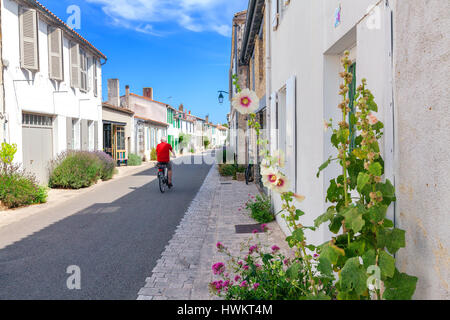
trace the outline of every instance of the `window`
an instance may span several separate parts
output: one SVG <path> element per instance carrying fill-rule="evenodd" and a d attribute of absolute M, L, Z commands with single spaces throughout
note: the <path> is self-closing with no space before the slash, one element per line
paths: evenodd
<path fill-rule="evenodd" d="M 52 127 L 52 117 L 48 116 L 32 114 L 23 113 L 22 118 L 22 124 L 27 126 L 46 127 Z"/>
<path fill-rule="evenodd" d="M 36 10 L 22 7 L 20 7 L 19 26 L 20 48 L 21 68 L 27 69 L 33 71 L 39 71 L 38 39 L 38 19 Z"/>
<path fill-rule="evenodd" d="M 84 92 L 88 92 L 88 59 L 85 52 L 81 49 L 80 50 L 80 90 Z"/>

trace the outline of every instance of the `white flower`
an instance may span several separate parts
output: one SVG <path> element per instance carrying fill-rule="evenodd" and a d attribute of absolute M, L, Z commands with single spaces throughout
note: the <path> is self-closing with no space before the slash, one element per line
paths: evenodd
<path fill-rule="evenodd" d="M 278 177 L 276 171 L 271 168 L 262 167 L 261 170 L 262 181 L 264 186 L 270 189 L 272 189 L 274 188 L 276 183 L 277 183 Z"/>
<path fill-rule="evenodd" d="M 286 176 L 281 173 L 278 173 L 276 177 L 277 177 L 276 183 L 275 184 L 272 189 L 273 190 L 281 194 L 287 192 L 289 189 L 289 185 L 290 185 L 289 181 Z"/>
<path fill-rule="evenodd" d="M 245 89 L 233 97 L 232 101 L 232 105 L 236 110 L 242 114 L 248 114 L 253 113 L 258 109 L 259 105 L 259 99 L 256 93 L 255 92 L 248 89 Z"/>
<path fill-rule="evenodd" d="M 273 159 L 276 164 L 281 168 L 284 168 L 285 162 L 285 155 L 283 151 L 281 150 L 276 150 L 273 155 Z"/>

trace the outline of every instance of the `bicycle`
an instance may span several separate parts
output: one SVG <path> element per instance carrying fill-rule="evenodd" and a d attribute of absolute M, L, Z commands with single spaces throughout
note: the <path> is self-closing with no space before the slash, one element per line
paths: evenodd
<path fill-rule="evenodd" d="M 249 183 L 254 181 L 253 168 L 254 165 L 251 163 L 249 163 L 245 171 L 245 179 L 247 186 Z"/>
<path fill-rule="evenodd" d="M 159 188 L 162 194 L 163 193 L 164 193 L 168 187 L 168 171 L 167 164 L 158 164 L 158 172 Z"/>

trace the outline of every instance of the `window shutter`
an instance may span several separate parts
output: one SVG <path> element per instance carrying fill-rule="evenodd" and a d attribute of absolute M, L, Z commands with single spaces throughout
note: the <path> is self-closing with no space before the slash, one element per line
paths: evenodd
<path fill-rule="evenodd" d="M 94 56 L 93 61 L 93 86 L 94 96 L 97 97 L 98 95 L 98 88 L 97 71 L 97 60 Z"/>
<path fill-rule="evenodd" d="M 272 0 L 272 6 L 271 10 L 272 16 L 272 26 L 275 31 L 278 26 L 279 18 L 279 8 L 278 4 L 279 0 Z"/>
<path fill-rule="evenodd" d="M 277 117 L 276 113 L 277 111 L 277 93 L 272 93 L 270 101 L 270 134 L 271 148 L 271 152 L 274 152 L 277 148 L 277 141 L 278 137 L 277 128 Z"/>
<path fill-rule="evenodd" d="M 19 22 L 20 32 L 19 31 L 20 38 L 21 67 L 28 70 L 37 71 L 39 70 L 38 43 L 38 33 L 37 18 L 37 14 L 36 10 L 27 8 L 20 7 L 20 14 Z"/>
<path fill-rule="evenodd" d="M 75 88 L 79 88 L 80 86 L 80 60 L 79 49 L 79 45 L 75 43 L 71 43 L 70 52 L 70 57 L 71 83 L 71 87 Z"/>
<path fill-rule="evenodd" d="M 63 79 L 62 46 L 62 34 L 61 29 L 48 26 L 48 37 L 49 59 L 49 75 L 50 79 L 62 81 Z"/>
<path fill-rule="evenodd" d="M 287 160 L 286 164 L 287 174 L 294 178 L 294 182 L 293 187 L 296 192 L 296 179 L 296 77 L 294 76 L 287 81 L 286 86 L 286 160 Z"/>
<path fill-rule="evenodd" d="M 86 69 L 87 71 L 87 91 L 90 92 L 92 88 L 92 79 L 93 77 L 91 75 L 91 65 L 92 67 L 91 59 L 87 58 L 85 59 L 87 63 Z"/>

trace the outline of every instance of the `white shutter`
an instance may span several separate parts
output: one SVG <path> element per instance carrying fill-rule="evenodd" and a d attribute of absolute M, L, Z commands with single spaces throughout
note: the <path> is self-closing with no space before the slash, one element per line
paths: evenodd
<path fill-rule="evenodd" d="M 91 59 L 87 58 L 86 59 L 86 63 L 87 63 L 86 67 L 87 73 L 86 71 L 87 77 L 87 91 L 90 92 L 92 88 L 92 79 L 93 77 L 91 75 L 91 65 L 92 67 Z"/>
<path fill-rule="evenodd" d="M 384 122 L 384 134 L 380 145 L 385 167 L 385 177 L 395 184 L 394 175 L 394 109 L 392 92 L 393 86 L 393 79 L 391 29 L 391 10 L 384 0 L 371 10 L 368 16 L 361 20 L 357 27 L 357 52 L 356 73 L 357 83 L 359 84 L 363 78 L 367 79 L 367 88 L 371 90 L 375 98 L 378 108 L 377 116 L 380 121 Z M 387 218 L 393 219 L 393 205 L 388 209 Z"/>
<path fill-rule="evenodd" d="M 63 65 L 62 42 L 62 34 L 61 29 L 48 26 L 48 40 L 49 62 L 49 75 L 50 79 L 62 81 L 63 79 Z"/>
<path fill-rule="evenodd" d="M 277 143 L 278 139 L 277 124 L 277 114 L 276 116 L 277 108 L 277 93 L 273 93 L 271 94 L 270 105 L 270 134 L 271 148 L 271 152 L 274 152 L 278 147 Z"/>
<path fill-rule="evenodd" d="M 93 86 L 94 96 L 97 97 L 98 93 L 98 82 L 97 77 L 98 79 L 97 72 L 97 60 L 94 56 L 93 61 Z"/>
<path fill-rule="evenodd" d="M 278 26 L 279 20 L 279 10 L 278 1 L 280 0 L 272 0 L 271 14 L 272 16 L 272 26 L 275 31 Z"/>
<path fill-rule="evenodd" d="M 19 23 L 20 31 L 19 30 L 20 39 L 21 68 L 22 68 L 34 71 L 39 71 L 38 40 L 38 29 L 37 14 L 36 10 L 27 8 L 20 7 L 20 14 Z"/>
<path fill-rule="evenodd" d="M 75 43 L 71 43 L 70 50 L 70 59 L 71 81 L 71 87 L 75 88 L 79 88 L 80 86 L 80 62 L 79 45 Z"/>
<path fill-rule="evenodd" d="M 286 83 L 286 161 L 286 169 L 289 176 L 296 182 L 296 77 L 292 76 Z M 293 186 L 295 188 L 295 182 Z"/>

